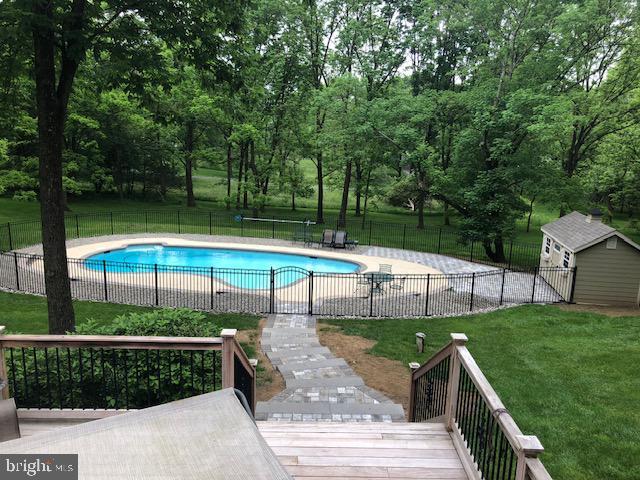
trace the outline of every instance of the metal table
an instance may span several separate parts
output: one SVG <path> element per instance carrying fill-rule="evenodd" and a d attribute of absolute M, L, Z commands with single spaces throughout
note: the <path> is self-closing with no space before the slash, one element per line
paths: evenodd
<path fill-rule="evenodd" d="M 79 453 L 79 479 L 291 479 L 261 436 L 254 422 L 247 414 L 231 388 L 219 391 L 115 416 L 20 439 L 0 443 L 0 453 L 39 454 Z"/>
<path fill-rule="evenodd" d="M 390 282 L 394 279 L 393 275 L 385 272 L 367 272 L 362 275 L 367 277 L 372 285 L 373 292 L 377 291 L 380 293 L 384 292 L 383 284 Z"/>

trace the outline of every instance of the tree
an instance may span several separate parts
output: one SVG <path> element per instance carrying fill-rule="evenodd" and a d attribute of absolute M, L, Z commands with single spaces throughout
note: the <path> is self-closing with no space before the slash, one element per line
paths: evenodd
<path fill-rule="evenodd" d="M 124 38 L 144 40 L 147 31 L 173 42 L 180 42 L 180 51 L 207 65 L 215 65 L 222 32 L 233 31 L 238 28 L 242 6 L 238 2 L 206 1 L 192 2 L 187 5 L 164 2 L 117 1 L 90 3 L 85 0 L 72 0 L 56 3 L 45 0 L 32 0 L 30 12 L 34 51 L 34 70 L 38 125 L 40 170 L 39 175 L 45 279 L 49 318 L 49 333 L 62 333 L 74 329 L 75 323 L 68 274 L 65 242 L 62 155 L 64 130 L 68 104 L 76 74 L 89 49 L 117 48 Z M 20 3 L 22 15 L 27 13 L 27 5 Z"/>

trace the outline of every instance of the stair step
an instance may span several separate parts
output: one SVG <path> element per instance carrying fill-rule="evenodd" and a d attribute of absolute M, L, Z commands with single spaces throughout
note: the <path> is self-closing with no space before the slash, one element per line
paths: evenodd
<path fill-rule="evenodd" d="M 346 376 L 342 377 L 321 378 L 313 379 L 287 379 L 286 385 L 288 389 L 320 387 L 334 387 L 363 386 L 364 382 L 362 378 L 357 376 Z"/>
<path fill-rule="evenodd" d="M 269 359 L 273 362 L 274 361 L 285 359 L 289 357 L 297 356 L 307 354 L 311 355 L 315 354 L 326 355 L 332 355 L 332 352 L 326 347 L 312 347 L 302 350 L 286 350 L 274 352 L 269 352 L 267 355 Z"/>
<path fill-rule="evenodd" d="M 330 367 L 348 367 L 348 365 L 344 359 L 340 358 L 331 358 L 325 360 L 313 361 L 305 360 L 276 366 L 277 370 L 284 374 L 292 371 L 311 370 Z"/>
<path fill-rule="evenodd" d="M 404 411 L 401 405 L 385 403 L 370 404 L 348 403 L 316 402 L 300 403 L 278 402 L 270 402 L 258 402 L 256 409 L 256 415 L 261 414 L 287 413 L 304 414 L 321 414 L 352 415 L 356 414 L 361 415 L 389 415 L 396 418 L 404 418 Z"/>

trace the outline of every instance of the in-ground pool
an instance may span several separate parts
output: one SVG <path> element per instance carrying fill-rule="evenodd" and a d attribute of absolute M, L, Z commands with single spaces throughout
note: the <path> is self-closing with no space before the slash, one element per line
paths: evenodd
<path fill-rule="evenodd" d="M 155 264 L 160 272 L 192 273 L 198 275 L 211 275 L 231 285 L 242 288 L 255 289 L 270 288 L 270 269 L 277 270 L 274 279 L 276 288 L 286 286 L 306 276 L 305 271 L 328 273 L 352 273 L 358 270 L 359 264 L 342 260 L 285 253 L 249 250 L 158 245 L 159 244 L 142 244 L 104 252 L 88 257 L 84 262 L 85 266 L 90 269 L 118 273 L 135 273 L 152 272 Z M 186 271 L 182 267 L 193 269 Z M 237 270 L 251 270 L 251 272 Z"/>

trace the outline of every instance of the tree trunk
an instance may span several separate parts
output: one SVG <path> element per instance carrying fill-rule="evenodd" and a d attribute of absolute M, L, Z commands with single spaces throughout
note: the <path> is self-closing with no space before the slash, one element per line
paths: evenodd
<path fill-rule="evenodd" d="M 243 150 L 243 162 L 244 166 L 243 185 L 243 209 L 248 209 L 248 189 L 247 187 L 248 183 L 248 172 L 249 168 L 248 161 L 248 145 Z"/>
<path fill-rule="evenodd" d="M 423 169 L 420 167 L 418 177 L 418 185 L 419 191 L 417 201 L 418 220 L 417 229 L 424 230 L 425 226 L 424 219 L 424 210 L 426 199 L 426 192 L 425 187 L 426 179 L 426 175 Z"/>
<path fill-rule="evenodd" d="M 346 216 L 348 205 L 348 199 L 351 179 L 352 171 L 352 161 L 348 160 L 346 165 L 342 196 L 342 200 L 337 225 L 338 228 L 346 228 Z"/>
<path fill-rule="evenodd" d="M 296 210 L 295 199 L 295 190 L 292 190 L 291 197 L 291 210 L 294 211 Z"/>
<path fill-rule="evenodd" d="M 355 216 L 358 217 L 361 215 L 361 202 L 362 190 L 361 186 L 362 180 L 362 168 L 360 160 L 356 160 L 355 165 L 356 166 L 355 173 L 356 186 L 355 189 L 356 202 L 355 205 Z"/>
<path fill-rule="evenodd" d="M 245 150 L 243 145 L 241 145 L 240 148 L 239 164 L 238 177 L 237 191 L 236 198 L 236 208 L 239 209 L 240 207 L 240 202 L 242 187 L 243 182 L 242 181 L 243 176 L 244 158 L 244 150 Z"/>
<path fill-rule="evenodd" d="M 232 144 L 228 142 L 227 149 L 227 156 L 226 160 L 227 164 L 227 195 L 228 199 L 226 207 L 228 209 L 230 209 L 231 190 L 232 174 L 233 174 L 232 167 Z"/>
<path fill-rule="evenodd" d="M 526 233 L 530 232 L 531 220 L 532 216 L 535 197 L 533 197 L 530 201 L 529 210 L 527 220 Z"/>
<path fill-rule="evenodd" d="M 317 203 L 316 224 L 324 224 L 323 199 L 324 199 L 323 178 L 323 155 L 321 151 L 316 154 L 317 178 L 317 185 L 318 189 L 317 196 Z"/>
<path fill-rule="evenodd" d="M 196 204 L 193 187 L 193 161 L 194 139 L 194 124 L 192 121 L 188 121 L 186 125 L 185 140 L 185 159 L 184 163 L 185 167 L 185 182 L 187 197 L 187 207 L 195 207 Z"/>
<path fill-rule="evenodd" d="M 367 173 L 367 175 L 364 196 L 364 205 L 362 219 L 362 229 L 366 228 L 365 227 L 365 224 L 368 206 L 369 192 L 370 188 L 371 172 L 371 166 L 369 166 Z"/>
<path fill-rule="evenodd" d="M 485 240 L 482 242 L 486 254 L 489 259 L 496 263 L 505 263 L 506 261 L 504 250 L 504 246 L 502 237 L 498 236 L 492 243 L 490 240 Z"/>
<path fill-rule="evenodd" d="M 71 86 L 78 64 L 65 57 L 62 62 L 61 83 L 57 88 L 55 70 L 56 62 L 54 33 L 49 23 L 44 22 L 42 16 L 52 22 L 53 12 L 53 2 L 44 2 L 34 1 L 33 10 L 37 20 L 33 27 L 35 79 L 38 121 L 40 198 L 45 287 L 47 298 L 49 334 L 61 334 L 75 330 L 75 320 L 69 280 L 65 240 L 66 240 L 64 217 L 62 176 L 63 171 L 62 154 L 64 125 Z M 80 11 L 74 10 L 74 15 L 83 15 L 83 3 Z"/>
<path fill-rule="evenodd" d="M 449 204 L 445 201 L 444 203 L 443 201 L 443 215 L 444 225 L 446 226 L 450 226 Z"/>

